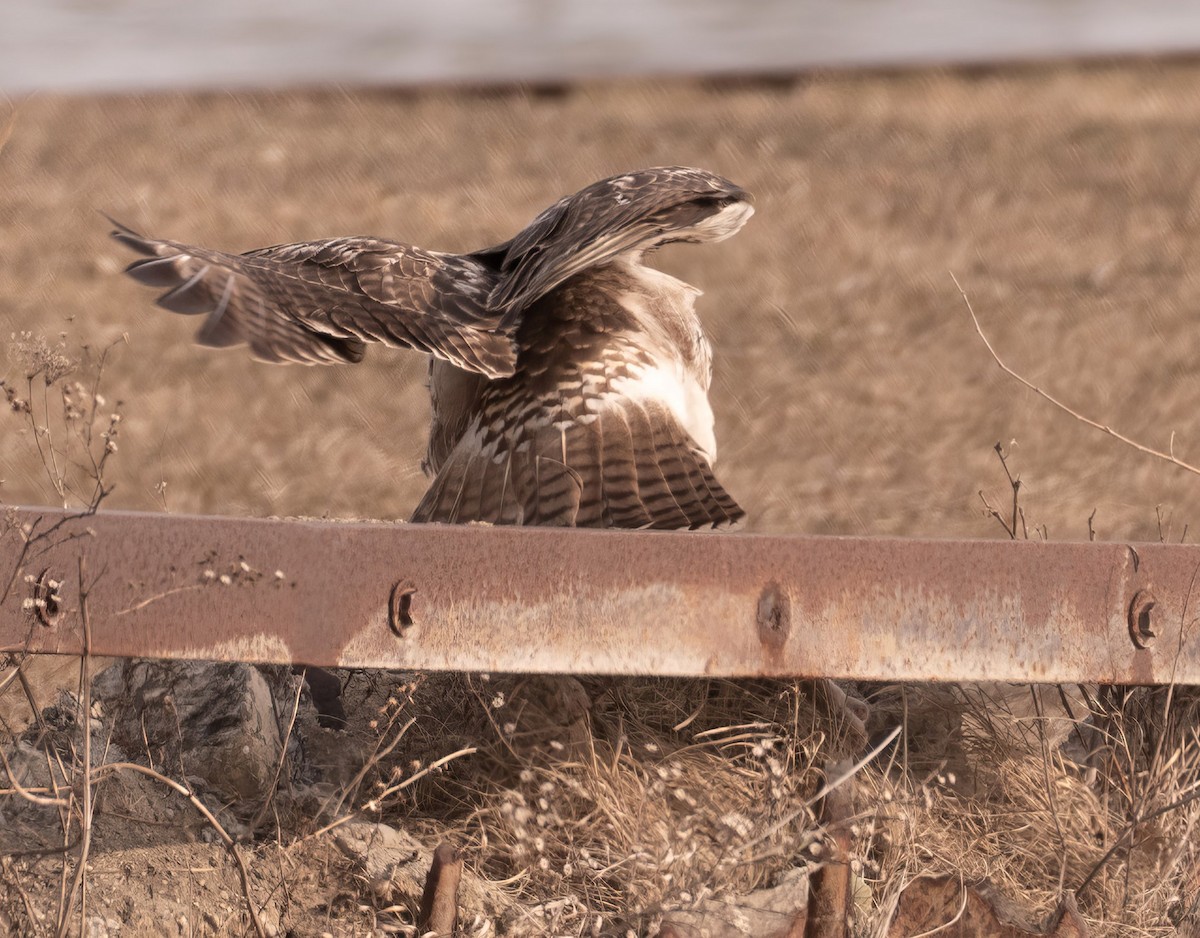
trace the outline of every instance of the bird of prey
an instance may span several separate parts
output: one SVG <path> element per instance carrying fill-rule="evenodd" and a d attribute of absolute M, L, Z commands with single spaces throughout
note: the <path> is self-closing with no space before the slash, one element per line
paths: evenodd
<path fill-rule="evenodd" d="M 260 361 L 317 364 L 360 361 L 369 341 L 430 354 L 431 424 L 425 470 L 434 478 L 412 521 L 669 529 L 719 527 L 739 520 L 744 513 L 712 475 L 716 449 L 710 403 L 711 350 L 693 306 L 700 290 L 643 264 L 644 253 L 665 243 L 721 241 L 737 232 L 753 213 L 747 192 L 725 178 L 694 168 L 661 166 L 600 180 L 548 207 L 510 241 L 460 256 L 363 236 L 280 245 L 238 254 L 147 238 L 117 223 L 114 238 L 143 255 L 126 270 L 142 284 L 169 289 L 157 302 L 169 311 L 204 316 L 197 338 L 202 345 L 225 347 L 246 344 Z"/>

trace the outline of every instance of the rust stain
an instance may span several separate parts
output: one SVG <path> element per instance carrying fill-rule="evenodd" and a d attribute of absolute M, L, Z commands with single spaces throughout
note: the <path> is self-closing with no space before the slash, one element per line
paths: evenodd
<path fill-rule="evenodd" d="M 1150 629 L 1162 647 L 1182 650 L 1170 669 L 1176 681 L 1200 684 L 1200 645 L 1180 638 L 1200 560 L 1200 548 L 1189 545 L 1137 544 L 1137 571 L 1126 545 L 664 533 L 232 519 L 112 512 L 77 518 L 49 509 L 22 509 L 16 516 L 50 533 L 23 551 L 21 537 L 0 534 L 0 581 L 18 584 L 0 606 L 0 649 L 74 653 L 79 649 L 78 591 L 71 572 L 82 554 L 97 579 L 90 589 L 94 651 L 107 656 L 192 657 L 366 667 L 720 676 L 786 675 L 885 680 L 1016 680 L 1147 683 L 1164 679 L 1149 649 L 1131 651 L 1130 596 L 1154 583 Z"/>
<path fill-rule="evenodd" d="M 779 669 L 783 663 L 782 653 L 791 631 L 792 616 L 790 599 L 787 594 L 777 582 L 772 581 L 765 586 L 758 598 L 755 616 L 758 638 L 763 650 L 765 661 L 774 669 Z"/>

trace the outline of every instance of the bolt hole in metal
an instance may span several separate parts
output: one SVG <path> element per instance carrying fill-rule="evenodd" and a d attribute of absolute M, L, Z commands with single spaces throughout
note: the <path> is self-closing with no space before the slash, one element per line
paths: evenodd
<path fill-rule="evenodd" d="M 1156 599 L 1150 591 L 1145 589 L 1136 591 L 1130 603 L 1128 615 L 1128 620 L 1130 635 L 1135 646 L 1140 649 L 1149 648 L 1154 642 L 1156 634 L 1153 630 L 1153 624 L 1152 611 L 1156 605 Z"/>
<path fill-rule="evenodd" d="M 389 615 L 388 622 L 390 630 L 399 637 L 403 637 L 406 631 L 415 624 L 412 615 L 412 601 L 417 589 L 401 581 L 396 583 L 392 589 L 389 600 Z"/>
<path fill-rule="evenodd" d="M 33 589 L 33 599 L 35 614 L 43 626 L 50 627 L 57 625 L 63 614 L 62 598 L 58 591 L 61 585 L 60 581 L 54 578 L 50 570 L 45 568 L 36 579 Z"/>
<path fill-rule="evenodd" d="M 756 611 L 759 639 L 763 645 L 775 650 L 781 649 L 786 642 L 790 632 L 791 620 L 791 610 L 790 601 L 785 593 L 777 583 L 772 582 L 767 584 L 760 595 Z"/>

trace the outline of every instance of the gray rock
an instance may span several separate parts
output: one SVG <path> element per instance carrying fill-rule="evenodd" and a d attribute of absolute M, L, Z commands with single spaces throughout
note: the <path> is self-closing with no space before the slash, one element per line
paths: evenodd
<path fill-rule="evenodd" d="M 119 938 L 122 923 L 118 920 L 97 915 L 88 916 L 86 923 L 86 938 Z"/>
<path fill-rule="evenodd" d="M 274 699 L 271 686 L 256 667 L 239 663 L 181 662 L 130 660 L 121 664 L 118 678 L 106 671 L 97 684 L 113 727 L 115 742 L 132 755 L 146 757 L 170 776 L 201 778 L 209 789 L 245 810 L 253 810 L 270 792 L 280 757 L 287 716 Z"/>
<path fill-rule="evenodd" d="M 783 872 L 775 886 L 753 892 L 747 895 L 704 899 L 691 909 L 671 911 L 664 918 L 658 934 L 672 938 L 738 938 L 749 934 L 765 938 L 783 938 L 804 932 L 808 916 L 809 892 L 809 876 L 806 870 L 794 869 Z"/>

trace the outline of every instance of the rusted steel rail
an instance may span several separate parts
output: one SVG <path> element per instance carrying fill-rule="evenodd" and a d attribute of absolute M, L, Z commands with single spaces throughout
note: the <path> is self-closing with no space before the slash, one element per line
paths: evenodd
<path fill-rule="evenodd" d="M 87 585 L 94 655 L 288 662 L 330 666 L 669 675 L 786 675 L 893 680 L 1007 680 L 1069 682 L 1200 683 L 1199 606 L 1200 546 L 963 541 L 587 531 L 241 519 L 110 512 L 81 517 L 50 509 L 19 509 L 8 518 L 0 542 L 0 652 L 77 653 L 81 648 L 79 559 Z"/>

